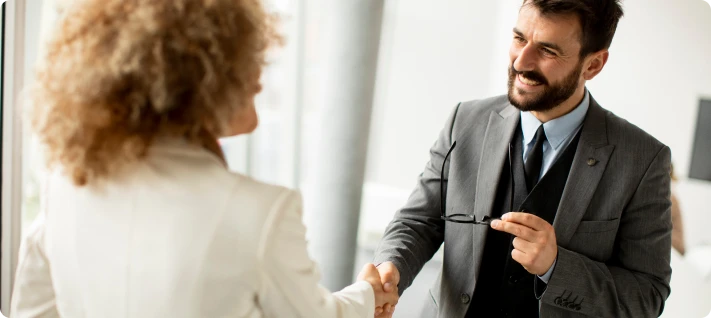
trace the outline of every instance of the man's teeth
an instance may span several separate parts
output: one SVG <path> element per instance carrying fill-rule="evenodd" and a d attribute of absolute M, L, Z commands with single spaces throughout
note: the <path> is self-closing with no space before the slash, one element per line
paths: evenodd
<path fill-rule="evenodd" d="M 541 84 L 540 82 L 528 79 L 521 75 L 519 75 L 519 78 L 521 82 L 527 85 L 529 85 L 533 86 Z"/>

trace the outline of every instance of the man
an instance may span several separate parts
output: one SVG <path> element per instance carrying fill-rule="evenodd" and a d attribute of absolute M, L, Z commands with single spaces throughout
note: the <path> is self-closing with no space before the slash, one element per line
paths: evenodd
<path fill-rule="evenodd" d="M 510 50 L 508 95 L 460 103 L 450 117 L 431 151 L 431 158 L 410 198 L 388 227 L 374 258 L 387 291 L 397 286 L 401 293 L 410 286 L 416 275 L 444 242 L 444 258 L 441 272 L 429 295 L 423 317 L 653 317 L 660 315 L 669 293 L 671 236 L 670 201 L 670 149 L 645 132 L 602 108 L 587 90 L 584 84 L 601 72 L 608 59 L 608 50 L 619 20 L 623 14 L 618 0 L 525 0 L 520 10 Z M 387 305 L 382 316 L 393 315 Z"/>

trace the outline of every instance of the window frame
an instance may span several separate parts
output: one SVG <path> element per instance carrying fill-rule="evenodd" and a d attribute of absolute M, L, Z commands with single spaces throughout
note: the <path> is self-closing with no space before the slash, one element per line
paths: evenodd
<path fill-rule="evenodd" d="M 0 310 L 4 315 L 9 316 L 10 299 L 14 282 L 14 274 L 17 267 L 21 233 L 23 169 L 22 164 L 23 147 L 22 132 L 22 117 L 18 107 L 24 82 L 25 0 L 10 0 L 3 4 L 5 8 L 3 17 L 4 27 L 2 31 L 3 40 L 2 55 L 3 70 L 2 79 L 2 165 L 0 187 L 1 238 L 0 267 Z"/>

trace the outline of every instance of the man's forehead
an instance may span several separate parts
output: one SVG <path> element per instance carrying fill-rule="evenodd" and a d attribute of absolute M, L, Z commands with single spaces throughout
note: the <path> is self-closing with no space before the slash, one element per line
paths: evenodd
<path fill-rule="evenodd" d="M 522 33 L 525 36 L 532 36 L 534 41 L 538 41 L 551 42 L 563 47 L 580 46 L 580 41 L 582 32 L 580 22 L 578 16 L 574 14 L 541 14 L 539 10 L 532 5 L 528 4 L 521 7 L 515 29 Z"/>

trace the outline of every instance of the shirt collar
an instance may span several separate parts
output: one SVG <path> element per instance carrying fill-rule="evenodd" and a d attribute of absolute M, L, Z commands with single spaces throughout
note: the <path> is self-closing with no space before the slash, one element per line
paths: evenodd
<path fill-rule="evenodd" d="M 547 122 L 543 125 L 547 140 L 553 149 L 557 149 L 561 144 L 565 140 L 581 126 L 589 107 L 590 98 L 589 93 L 586 88 L 583 101 L 572 111 L 565 115 Z M 537 130 L 541 123 L 534 115 L 529 112 L 520 112 L 523 136 L 525 144 L 529 144 L 534 137 Z"/>

